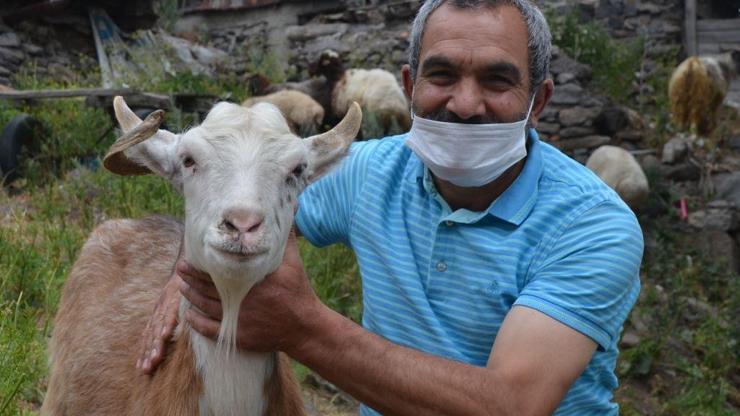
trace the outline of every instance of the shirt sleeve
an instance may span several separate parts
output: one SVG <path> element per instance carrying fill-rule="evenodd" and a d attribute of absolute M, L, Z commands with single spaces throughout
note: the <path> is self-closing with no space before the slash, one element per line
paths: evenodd
<path fill-rule="evenodd" d="M 603 351 L 616 342 L 622 326 L 637 298 L 640 288 L 639 271 L 644 245 L 641 229 L 633 213 L 622 204 L 612 201 L 607 201 L 596 205 L 576 217 L 554 243 L 523 289 L 515 304 L 535 309 L 592 338 Z"/>
<path fill-rule="evenodd" d="M 355 202 L 364 184 L 374 150 L 378 146 L 379 139 L 352 143 L 348 156 L 340 164 L 338 168 L 308 186 L 299 197 L 299 207 L 295 220 L 295 224 L 306 239 L 316 246 L 321 247 L 340 242 L 349 246 L 349 234 Z"/>

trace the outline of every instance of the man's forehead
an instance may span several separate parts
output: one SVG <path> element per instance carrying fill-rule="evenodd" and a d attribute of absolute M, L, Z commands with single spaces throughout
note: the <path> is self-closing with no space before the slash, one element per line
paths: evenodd
<path fill-rule="evenodd" d="M 528 65 L 528 45 L 529 37 L 526 25 L 520 11 L 514 6 L 505 4 L 493 6 L 487 5 L 471 8 L 460 8 L 445 2 L 429 16 L 420 45 L 420 54 L 421 64 L 428 59 L 440 55 L 440 50 L 449 44 L 448 53 L 455 54 L 457 49 L 470 47 L 476 49 L 476 53 L 483 49 L 498 49 L 505 52 L 494 61 L 507 61 L 524 70 Z M 486 61 L 486 65 L 492 64 Z"/>

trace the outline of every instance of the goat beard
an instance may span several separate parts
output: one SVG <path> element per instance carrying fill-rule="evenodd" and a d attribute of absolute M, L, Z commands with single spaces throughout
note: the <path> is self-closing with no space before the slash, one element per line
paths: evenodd
<path fill-rule="evenodd" d="M 223 351 L 228 355 L 233 354 L 236 349 L 236 345 L 239 311 L 241 302 L 252 287 L 257 282 L 234 280 L 236 279 L 221 278 L 213 275 L 212 278 L 220 296 L 222 308 L 222 317 L 217 344 L 219 349 Z"/>

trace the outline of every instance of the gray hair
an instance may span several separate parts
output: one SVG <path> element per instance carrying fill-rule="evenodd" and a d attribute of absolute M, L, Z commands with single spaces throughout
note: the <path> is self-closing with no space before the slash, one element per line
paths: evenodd
<path fill-rule="evenodd" d="M 548 77 L 551 55 L 551 33 L 545 17 L 536 5 L 529 0 L 448 0 L 453 7 L 464 9 L 471 9 L 483 6 L 492 7 L 497 7 L 501 5 L 510 5 L 516 7 L 522 15 L 528 31 L 528 60 L 530 76 L 530 93 L 534 93 L 539 86 Z M 411 77 L 415 82 L 419 66 L 421 44 L 427 20 L 431 14 L 447 0 L 426 0 L 419 10 L 413 22 L 411 34 L 411 42 L 409 48 L 409 61 Z"/>

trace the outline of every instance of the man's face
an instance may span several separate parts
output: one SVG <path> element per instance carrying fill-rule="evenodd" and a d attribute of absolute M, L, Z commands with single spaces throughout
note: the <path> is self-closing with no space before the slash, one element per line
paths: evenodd
<path fill-rule="evenodd" d="M 512 6 L 501 6 L 494 8 L 460 9 L 444 4 L 430 15 L 421 44 L 419 67 L 416 80 L 412 85 L 407 68 L 403 70 L 406 90 L 412 97 L 412 108 L 418 116 L 439 121 L 471 123 L 514 122 L 525 118 L 529 103 L 528 38 L 527 29 L 519 10 Z"/>

